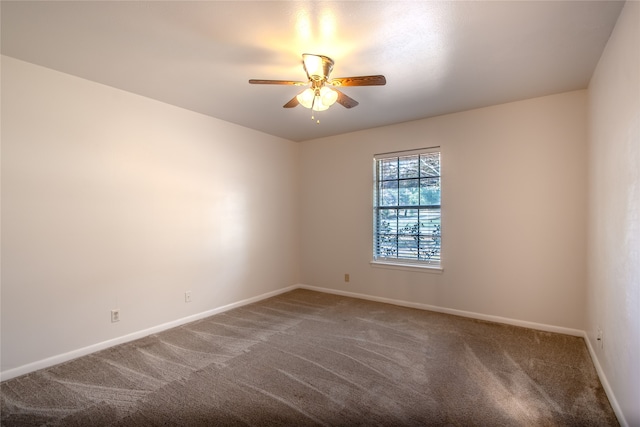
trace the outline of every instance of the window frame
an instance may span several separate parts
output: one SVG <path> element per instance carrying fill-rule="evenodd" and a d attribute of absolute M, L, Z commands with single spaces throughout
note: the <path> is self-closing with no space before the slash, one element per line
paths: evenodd
<path fill-rule="evenodd" d="M 373 233 L 372 240 L 372 258 L 371 265 L 375 267 L 381 267 L 397 269 L 419 269 L 430 272 L 442 272 L 442 176 L 442 152 L 440 146 L 375 154 L 373 158 L 373 203 L 372 216 Z M 379 238 L 379 208 L 390 209 L 390 207 L 380 204 L 380 181 L 384 182 L 379 175 L 379 160 L 390 159 L 414 156 L 429 153 L 439 153 L 439 173 L 438 177 L 440 192 L 440 205 L 435 205 L 426 203 L 422 204 L 420 199 L 416 205 L 401 205 L 398 198 L 398 209 L 405 209 L 428 210 L 437 209 L 439 225 L 438 232 L 438 260 L 404 258 L 400 256 L 399 246 L 395 256 L 389 257 L 378 254 Z M 388 181 L 398 181 L 398 191 L 400 191 L 401 180 L 433 178 L 431 177 L 420 177 L 418 174 L 418 178 L 404 178 L 398 177 Z M 396 227 L 396 236 L 399 230 Z"/>

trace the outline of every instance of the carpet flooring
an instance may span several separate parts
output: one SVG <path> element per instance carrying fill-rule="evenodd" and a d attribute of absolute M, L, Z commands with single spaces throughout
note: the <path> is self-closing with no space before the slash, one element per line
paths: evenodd
<path fill-rule="evenodd" d="M 296 290 L 4 382 L 0 384 L 0 419 L 3 426 L 415 426 L 613 426 L 618 425 L 582 338 L 563 335 L 304 290 Z"/>

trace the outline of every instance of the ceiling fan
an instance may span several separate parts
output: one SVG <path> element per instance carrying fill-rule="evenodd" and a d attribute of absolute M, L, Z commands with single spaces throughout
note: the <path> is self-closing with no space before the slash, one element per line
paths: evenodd
<path fill-rule="evenodd" d="M 249 80 L 249 84 L 269 84 L 302 86 L 309 85 L 309 87 L 293 98 L 282 107 L 287 108 L 293 108 L 299 104 L 316 111 L 324 111 L 336 102 L 347 108 L 351 108 L 359 105 L 357 101 L 341 92 L 335 87 L 348 86 L 362 86 L 385 85 L 387 80 L 381 75 L 336 78 L 330 79 L 330 75 L 335 61 L 325 55 L 302 54 L 302 64 L 308 79 L 307 81 L 267 80 L 253 79 Z"/>

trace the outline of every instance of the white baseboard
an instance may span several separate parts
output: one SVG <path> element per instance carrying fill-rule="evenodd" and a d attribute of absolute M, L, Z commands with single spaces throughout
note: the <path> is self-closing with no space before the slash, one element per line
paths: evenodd
<path fill-rule="evenodd" d="M 523 327 L 549 332 L 559 333 L 567 335 L 582 337 L 584 336 L 584 331 L 576 329 L 562 327 L 496 316 L 442 307 L 393 299 L 331 289 L 305 285 L 299 285 L 300 288 L 339 295 L 344 296 L 391 304 L 406 307 L 426 310 L 470 318 Z"/>
<path fill-rule="evenodd" d="M 602 385 L 621 426 L 622 427 L 629 427 L 621 408 L 616 399 L 612 389 L 600 364 L 597 354 L 588 337 L 588 335 L 585 330 L 583 333 L 583 337 L 586 344 L 593 363 Z"/>
<path fill-rule="evenodd" d="M 46 368 L 83 356 L 121 344 L 145 337 L 153 334 L 220 313 L 278 295 L 299 288 L 299 285 L 293 285 L 288 287 L 280 289 L 263 294 L 199 313 L 142 330 L 65 353 L 34 362 L 15 368 L 0 372 L 0 381 L 4 381 L 42 369 Z"/>

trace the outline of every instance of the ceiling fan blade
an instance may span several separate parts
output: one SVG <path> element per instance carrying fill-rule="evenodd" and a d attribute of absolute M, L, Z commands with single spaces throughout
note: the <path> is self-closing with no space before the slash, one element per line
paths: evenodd
<path fill-rule="evenodd" d="M 335 89 L 332 90 L 334 90 L 338 93 L 338 97 L 336 102 L 340 104 L 346 108 L 351 108 L 356 106 L 359 104 L 357 101 L 341 92 Z"/>
<path fill-rule="evenodd" d="M 300 86 L 308 84 L 308 82 L 291 81 L 281 80 L 268 80 L 254 79 L 250 79 L 249 82 L 251 84 L 266 84 L 287 85 L 293 85 Z"/>
<path fill-rule="evenodd" d="M 329 83 L 335 86 L 361 86 L 382 85 L 386 85 L 386 78 L 382 75 L 374 75 L 370 76 L 362 76 L 352 77 L 336 78 L 332 79 Z"/>
<path fill-rule="evenodd" d="M 298 104 L 299 106 L 299 102 L 296 95 L 288 102 L 282 107 L 285 108 L 292 108 L 297 106 Z"/>

